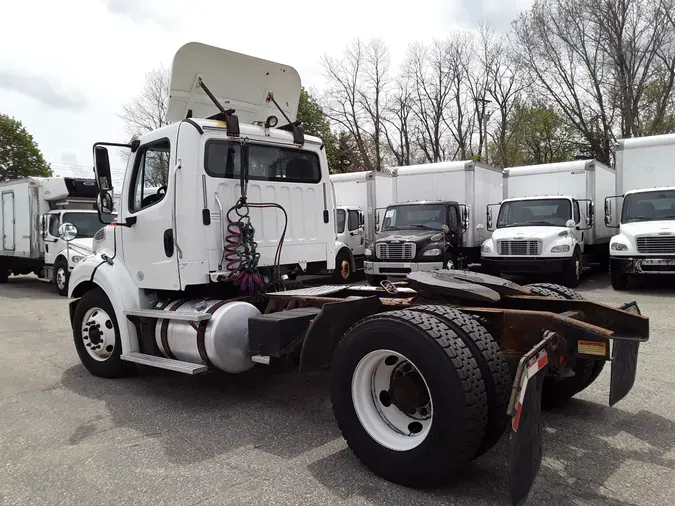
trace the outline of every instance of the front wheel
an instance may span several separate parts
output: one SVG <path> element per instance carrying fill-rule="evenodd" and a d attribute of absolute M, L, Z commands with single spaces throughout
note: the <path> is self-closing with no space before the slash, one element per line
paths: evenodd
<path fill-rule="evenodd" d="M 578 287 L 580 283 L 582 267 L 582 260 L 580 251 L 577 248 L 574 252 L 573 256 L 570 260 L 566 261 L 563 267 L 563 284 L 568 287 L 573 288 Z"/>
<path fill-rule="evenodd" d="M 67 296 L 68 292 L 68 288 L 69 276 L 70 274 L 67 262 L 62 258 L 57 260 L 53 267 L 53 282 L 56 288 L 57 293 L 62 296 Z"/>
<path fill-rule="evenodd" d="M 626 289 L 628 284 L 628 275 L 624 273 L 619 271 L 611 270 L 610 274 L 611 280 L 611 284 L 614 290 L 619 291 Z"/>
<path fill-rule="evenodd" d="M 352 257 L 347 251 L 343 249 L 338 254 L 336 258 L 336 264 L 332 276 L 333 281 L 337 283 L 351 283 L 354 278 L 354 273 L 352 267 Z"/>
<path fill-rule="evenodd" d="M 468 348 L 444 322 L 433 315 L 411 311 L 396 311 L 368 317 L 352 327 L 338 346 L 331 367 L 331 398 L 336 419 L 343 436 L 356 456 L 377 475 L 401 485 L 415 487 L 438 486 L 445 484 L 456 471 L 462 468 L 474 457 L 484 437 L 487 420 L 487 395 L 481 371 Z"/>
<path fill-rule="evenodd" d="M 111 302 L 101 289 L 97 288 L 84 294 L 77 304 L 73 318 L 73 333 L 76 350 L 81 361 L 87 370 L 92 374 L 96 376 L 111 378 L 124 376 L 133 370 L 134 366 L 121 360 L 121 346 L 118 323 Z"/>

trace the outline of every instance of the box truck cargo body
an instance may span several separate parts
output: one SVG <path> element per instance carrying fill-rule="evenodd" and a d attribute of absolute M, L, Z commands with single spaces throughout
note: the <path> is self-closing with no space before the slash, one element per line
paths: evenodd
<path fill-rule="evenodd" d="M 601 210 L 594 203 L 601 202 L 614 191 L 616 175 L 614 169 L 594 160 L 579 160 L 567 162 L 508 168 L 504 170 L 504 199 L 500 204 L 489 206 L 487 212 L 490 229 L 495 229 L 492 237 L 484 242 L 481 249 L 481 264 L 486 271 L 494 273 L 561 275 L 569 286 L 578 286 L 582 268 L 591 263 L 607 263 L 608 245 L 612 232 L 604 223 Z"/>
<path fill-rule="evenodd" d="M 34 177 L 0 183 L 0 233 L 2 240 L 0 251 L 0 283 L 6 282 L 10 274 L 19 275 L 33 272 L 45 281 L 54 282 L 59 293 L 66 294 L 69 274 L 77 262 L 92 252 L 94 234 L 103 227 L 95 210 L 96 188 L 93 180 L 55 177 L 45 178 Z M 65 223 L 70 223 L 76 227 L 78 234 L 69 244 L 60 237 L 58 228 Z"/>
<path fill-rule="evenodd" d="M 376 284 L 385 276 L 405 276 L 408 272 L 453 267 L 465 267 L 480 260 L 480 245 L 490 234 L 485 228 L 486 219 L 485 210 L 491 199 L 500 199 L 502 191 L 502 170 L 482 163 L 468 160 L 399 167 L 392 169 L 394 188 L 394 202 L 386 210 L 375 241 L 366 250 L 365 269 L 369 282 Z"/>
<path fill-rule="evenodd" d="M 605 219 L 607 224 L 618 230 L 618 234 L 611 238 L 609 250 L 612 285 L 616 289 L 624 289 L 631 277 L 652 274 L 675 274 L 675 134 L 619 140 L 616 148 L 616 195 L 605 199 Z"/>

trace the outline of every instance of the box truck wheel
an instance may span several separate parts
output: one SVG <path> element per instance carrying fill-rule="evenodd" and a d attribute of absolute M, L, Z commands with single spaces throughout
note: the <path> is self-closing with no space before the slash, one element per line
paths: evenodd
<path fill-rule="evenodd" d="M 480 369 L 468 348 L 447 325 L 433 315 L 404 310 L 375 315 L 361 320 L 348 331 L 336 350 L 331 366 L 331 396 L 334 414 L 343 436 L 356 456 L 376 474 L 397 484 L 416 487 L 445 485 L 455 472 L 463 468 L 474 457 L 484 437 L 487 418 L 487 395 Z"/>
<path fill-rule="evenodd" d="M 60 257 L 55 263 L 53 269 L 52 280 L 56 288 L 57 293 L 62 296 L 67 296 L 68 292 L 68 283 L 70 274 L 67 262 L 64 258 Z"/>
<path fill-rule="evenodd" d="M 134 370 L 134 365 L 119 359 L 122 352 L 118 324 L 114 310 L 110 301 L 101 288 L 96 289 L 86 292 L 78 302 L 73 317 L 74 344 L 79 357 L 86 369 L 93 375 L 110 378 L 123 376 Z"/>
<path fill-rule="evenodd" d="M 614 270 L 610 270 L 611 284 L 614 290 L 620 291 L 621 290 L 625 290 L 627 287 L 629 279 L 628 275 L 622 272 Z"/>
<path fill-rule="evenodd" d="M 0 284 L 2 284 L 7 283 L 10 272 L 6 265 L 5 266 L 0 258 Z"/>
<path fill-rule="evenodd" d="M 353 281 L 355 275 L 353 267 L 353 258 L 349 251 L 343 248 L 337 253 L 335 268 L 332 275 L 333 281 L 337 283 L 349 283 Z"/>
<path fill-rule="evenodd" d="M 572 258 L 564 263 L 563 268 L 563 283 L 565 286 L 573 288 L 579 286 L 582 268 L 582 260 L 580 250 L 576 247 Z"/>

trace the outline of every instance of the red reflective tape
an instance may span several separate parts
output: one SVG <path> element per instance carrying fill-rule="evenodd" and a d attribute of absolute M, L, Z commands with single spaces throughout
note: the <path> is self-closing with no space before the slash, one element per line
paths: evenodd
<path fill-rule="evenodd" d="M 545 351 L 544 354 L 544 355 L 539 358 L 538 363 L 538 369 L 541 369 L 545 367 L 548 363 L 548 356 Z"/>
<path fill-rule="evenodd" d="M 516 407 L 516 412 L 512 420 L 512 428 L 514 432 L 517 432 L 520 419 L 520 417 L 522 409 L 522 403 L 519 402 L 517 408 Z"/>

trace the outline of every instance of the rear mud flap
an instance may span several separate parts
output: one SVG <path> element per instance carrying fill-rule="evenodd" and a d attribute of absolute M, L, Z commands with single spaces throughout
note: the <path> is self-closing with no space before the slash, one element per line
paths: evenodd
<path fill-rule="evenodd" d="M 640 340 L 634 340 L 617 338 L 613 341 L 611 374 L 609 400 L 609 405 L 613 406 L 627 395 L 631 390 L 635 381 L 637 369 L 637 362 Z M 637 314 L 641 314 L 639 308 L 635 302 L 621 305 L 620 309 Z"/>
<path fill-rule="evenodd" d="M 513 505 L 520 505 L 525 502 L 540 468 L 542 459 L 542 418 L 541 401 L 543 388 L 544 372 L 548 364 L 548 355 L 545 349 L 548 340 L 544 340 L 521 359 L 516 375 L 509 410 L 512 422 L 508 437 L 508 462 L 511 500 Z"/>

